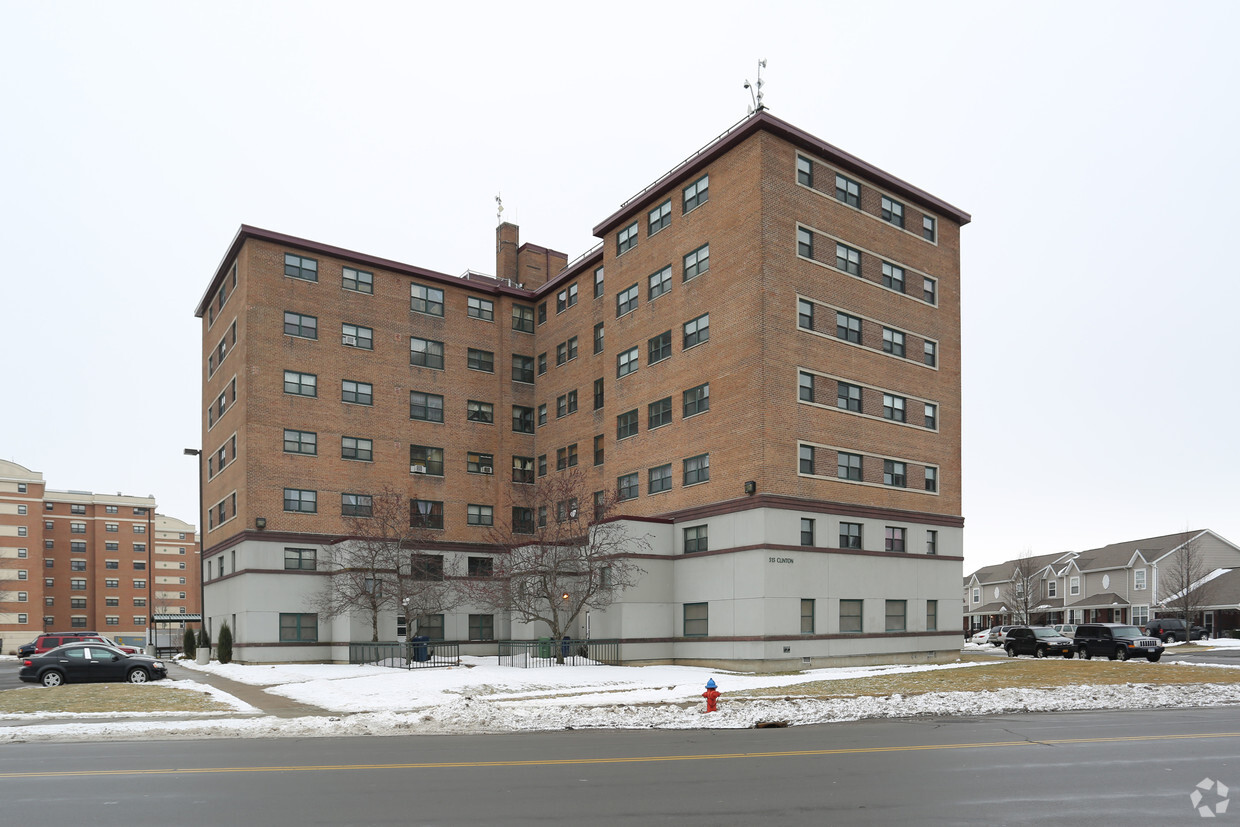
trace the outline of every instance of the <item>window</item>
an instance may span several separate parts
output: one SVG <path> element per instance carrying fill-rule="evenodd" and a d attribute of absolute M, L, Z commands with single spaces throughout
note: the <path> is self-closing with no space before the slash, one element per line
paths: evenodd
<path fill-rule="evenodd" d="M 344 436 L 342 440 L 342 459 L 372 462 L 373 456 L 372 448 L 373 444 L 371 439 Z"/>
<path fill-rule="evenodd" d="M 617 296 L 617 317 L 620 317 L 636 309 L 638 302 L 638 294 L 639 284 L 634 284 L 622 291 Z"/>
<path fill-rule="evenodd" d="M 410 459 L 411 473 L 424 474 L 436 476 L 443 476 L 443 448 L 420 445 L 410 445 Z"/>
<path fill-rule="evenodd" d="M 597 466 L 604 464 L 604 435 L 600 434 L 594 437 L 593 448 L 593 464 Z"/>
<path fill-rule="evenodd" d="M 934 430 L 937 426 L 937 406 L 930 403 L 924 403 L 924 417 L 925 427 Z"/>
<path fill-rule="evenodd" d="M 709 481 L 709 454 L 703 454 L 683 460 L 683 485 L 687 486 Z"/>
<path fill-rule="evenodd" d="M 317 281 L 317 260 L 288 253 L 284 254 L 284 272 L 285 276 L 314 282 Z"/>
<path fill-rule="evenodd" d="M 937 631 L 937 600 L 927 600 L 926 609 L 926 631 Z"/>
<path fill-rule="evenodd" d="M 839 548 L 861 548 L 861 523 L 839 523 Z"/>
<path fill-rule="evenodd" d="M 899 227 L 904 228 L 904 209 L 902 204 L 886 196 L 881 196 L 881 218 Z"/>
<path fill-rule="evenodd" d="M 836 186 L 835 197 L 840 201 L 851 206 L 860 208 L 860 187 L 859 183 L 840 174 L 836 174 Z"/>
<path fill-rule="evenodd" d="M 709 271 L 709 244 L 706 244 L 687 254 L 683 257 L 683 272 L 682 281 L 688 281 L 697 276 Z"/>
<path fill-rule="evenodd" d="M 594 403 L 593 407 L 596 411 L 600 409 L 604 406 L 604 378 L 599 378 L 594 381 L 593 389 L 594 397 Z"/>
<path fill-rule="evenodd" d="M 22 537 L 28 536 L 28 526 L 17 526 L 17 536 Z"/>
<path fill-rule="evenodd" d="M 284 488 L 284 512 L 317 513 L 317 492 L 313 490 L 308 490 Z"/>
<path fill-rule="evenodd" d="M 709 183 L 709 175 L 704 175 L 683 190 L 683 213 L 687 213 L 708 201 L 709 195 L 708 191 Z"/>
<path fill-rule="evenodd" d="M 537 322 L 540 326 L 545 323 L 547 318 L 547 302 L 541 302 L 537 308 Z"/>
<path fill-rule="evenodd" d="M 317 317 L 305 315 L 289 311 L 284 311 L 284 334 L 293 336 L 311 339 L 317 339 Z"/>
<path fill-rule="evenodd" d="M 474 400 L 467 400 L 467 420 L 473 422 L 487 423 L 488 424 L 493 423 L 493 404 Z"/>
<path fill-rule="evenodd" d="M 444 640 L 444 618 L 443 614 L 431 614 L 422 616 L 417 619 L 417 631 L 418 635 L 427 637 L 432 640 Z"/>
<path fill-rule="evenodd" d="M 467 365 L 468 369 L 490 373 L 494 373 L 494 356 L 493 352 L 471 348 L 469 348 L 467 355 Z"/>
<path fill-rule="evenodd" d="M 594 326 L 593 333 L 593 353 L 598 354 L 604 351 L 604 324 L 601 322 Z"/>
<path fill-rule="evenodd" d="M 888 460 L 884 460 L 884 475 L 883 484 L 898 487 L 906 487 L 906 463 L 900 461 Z"/>
<path fill-rule="evenodd" d="M 23 504 L 19 504 L 17 507 L 17 515 L 27 515 L 27 506 Z"/>
<path fill-rule="evenodd" d="M 655 494 L 672 489 L 671 470 L 671 463 L 649 469 L 648 476 L 648 494 Z"/>
<path fill-rule="evenodd" d="M 71 590 L 86 590 L 86 579 L 82 578 L 71 578 Z"/>
<path fill-rule="evenodd" d="M 798 227 L 797 232 L 797 254 L 802 257 L 810 259 L 814 258 L 813 247 L 813 233 L 807 229 Z"/>
<path fill-rule="evenodd" d="M 683 419 L 708 411 L 710 403 L 709 394 L 709 382 L 687 390 L 683 392 Z"/>
<path fill-rule="evenodd" d="M 70 567 L 71 571 L 87 571 L 86 559 L 75 559 L 70 561 Z"/>
<path fill-rule="evenodd" d="M 798 470 L 800 474 L 813 475 L 815 467 L 815 447 L 807 445 L 800 445 L 798 451 L 799 455 Z"/>
<path fill-rule="evenodd" d="M 837 478 L 852 481 L 861 481 L 863 477 L 862 455 L 840 451 L 842 452 L 837 452 Z"/>
<path fill-rule="evenodd" d="M 598 298 L 602 296 L 604 292 L 604 267 L 600 266 L 594 270 L 594 298 Z"/>
<path fill-rule="evenodd" d="M 813 375 L 805 372 L 799 372 L 798 397 L 800 401 L 811 402 L 815 402 L 815 380 Z"/>
<path fill-rule="evenodd" d="M 362 271 L 347 267 L 343 267 L 342 285 L 344 289 L 362 293 L 373 294 L 373 273 Z"/>
<path fill-rule="evenodd" d="M 900 267 L 883 261 L 882 266 L 882 282 L 883 286 L 901 293 L 905 293 L 905 276 L 904 269 Z"/>
<path fill-rule="evenodd" d="M 564 395 L 565 402 L 564 409 L 564 413 L 559 415 L 568 415 L 574 413 L 578 410 L 578 393 L 575 389 Z M 557 410 L 559 410 L 559 402 L 557 399 Z"/>
<path fill-rule="evenodd" d="M 547 372 L 547 358 L 545 352 L 538 355 L 537 374 L 542 375 Z"/>
<path fill-rule="evenodd" d="M 622 414 L 617 417 L 617 439 L 620 440 L 637 434 L 639 430 L 638 411 L 635 409 Z"/>
<path fill-rule="evenodd" d="M 671 331 L 668 330 L 648 340 L 648 364 L 654 364 L 665 359 L 669 358 L 672 352 L 671 347 Z"/>
<path fill-rule="evenodd" d="M 17 493 L 27 493 L 27 483 L 17 483 Z"/>
<path fill-rule="evenodd" d="M 703 602 L 701 603 L 691 603 L 683 605 L 683 628 L 684 636 L 708 636 L 709 603 Z"/>
<path fill-rule="evenodd" d="M 936 282 L 929 278 L 923 278 L 923 297 L 925 301 L 931 304 L 935 304 L 937 300 L 936 287 Z"/>
<path fill-rule="evenodd" d="M 362 405 L 371 405 L 373 401 L 373 389 L 370 383 L 359 382 L 351 380 L 342 380 L 342 401 L 348 403 Z"/>
<path fill-rule="evenodd" d="M 937 555 L 938 547 L 938 530 L 926 530 L 926 555 Z M 1050 581 L 1051 593 L 1049 596 L 1054 596 L 1053 591 L 1054 581 Z"/>
<path fill-rule="evenodd" d="M 636 246 L 637 242 L 638 225 L 636 221 L 618 232 L 617 237 L 617 255 L 621 255 Z"/>
<path fill-rule="evenodd" d="M 1136 569 L 1134 572 L 1134 590 L 1146 590 L 1146 569 Z"/>
<path fill-rule="evenodd" d="M 1150 621 L 1148 605 L 1133 605 L 1131 611 L 1132 623 L 1140 627 L 1147 625 Z M 1207 622 L 1207 626 L 1212 625 Z"/>
<path fill-rule="evenodd" d="M 467 507 L 467 524 L 473 526 L 493 526 L 493 507 L 489 505 L 469 504 Z M 490 558 L 484 558 L 489 562 Z"/>
<path fill-rule="evenodd" d="M 703 552 L 708 550 L 708 525 L 699 525 L 683 528 L 684 548 L 684 554 Z"/>
<path fill-rule="evenodd" d="M 923 359 L 925 364 L 932 367 L 937 366 L 937 343 L 928 340 L 923 342 Z"/>
<path fill-rule="evenodd" d="M 648 236 L 655 234 L 660 230 L 670 225 L 671 200 L 669 199 L 648 212 Z"/>
<path fill-rule="evenodd" d="M 411 285 L 411 310 L 428 315 L 444 317 L 444 290 L 426 286 L 415 283 Z"/>
<path fill-rule="evenodd" d="M 342 344 L 346 346 L 369 350 L 373 350 L 373 330 L 367 327 L 346 323 L 342 325 Z"/>
<path fill-rule="evenodd" d="M 800 518 L 800 545 L 812 547 L 815 545 L 815 520 L 811 518 Z"/>
<path fill-rule="evenodd" d="M 411 519 L 410 526 L 415 527 L 434 529 L 440 529 L 444 528 L 443 517 L 443 502 L 413 499 L 410 502 Z M 442 558 L 440 558 L 440 565 L 442 565 Z"/>
<path fill-rule="evenodd" d="M 534 433 L 535 428 L 534 423 L 534 409 L 526 406 L 513 406 L 512 413 L 512 431 L 520 433 Z"/>
<path fill-rule="evenodd" d="M 902 358 L 905 356 L 905 334 L 901 332 L 888 328 L 884 327 L 882 335 L 883 339 L 883 351 Z"/>
<path fill-rule="evenodd" d="M 467 452 L 467 472 L 474 473 L 489 475 L 493 474 L 494 458 L 492 453 Z"/>
<path fill-rule="evenodd" d="M 297 548 L 285 547 L 284 552 L 284 570 L 303 570 L 312 571 L 317 569 L 317 553 L 315 548 Z"/>
<path fill-rule="evenodd" d="M 905 543 L 906 535 L 906 528 L 887 526 L 885 529 L 885 546 L 884 550 L 888 552 L 906 552 L 906 547 Z"/>
<path fill-rule="evenodd" d="M 902 632 L 906 630 L 906 601 L 902 600 L 886 600 L 886 617 L 885 630 L 888 632 Z"/>
<path fill-rule="evenodd" d="M 514 304 L 512 308 L 512 329 L 520 332 L 533 333 L 534 329 L 534 311 L 533 307 L 518 304 Z"/>
<path fill-rule="evenodd" d="M 901 422 L 906 422 L 906 398 L 891 394 L 883 394 L 883 415 L 885 419 Z"/>
<path fill-rule="evenodd" d="M 685 323 L 683 327 L 684 332 L 683 349 L 688 349 L 709 340 L 709 314 L 704 314 Z"/>
<path fill-rule="evenodd" d="M 929 216 L 923 216 L 923 237 L 932 242 L 935 242 L 937 238 L 937 233 L 936 218 Z"/>
<path fill-rule="evenodd" d="M 619 477 L 617 483 L 617 501 L 624 501 L 637 498 L 639 495 L 639 481 L 637 472 L 633 472 Z"/>
<path fill-rule="evenodd" d="M 857 250 L 842 244 L 836 243 L 836 268 L 853 275 L 860 276 L 861 272 L 860 252 Z"/>
<path fill-rule="evenodd" d="M 623 377 L 635 372 L 638 368 L 639 364 L 639 354 L 637 346 L 633 347 L 619 354 L 617 358 L 617 377 Z"/>
<path fill-rule="evenodd" d="M 557 294 L 557 313 L 560 313 L 573 306 L 577 303 L 578 297 L 578 285 L 574 283 Z"/>
<path fill-rule="evenodd" d="M 119 569 L 119 560 L 106 560 L 105 563 L 105 569 Z M 80 562 L 85 564 L 85 560 L 81 561 L 73 560 L 72 563 Z M 85 570 L 85 565 L 83 565 L 81 570 Z"/>
<path fill-rule="evenodd" d="M 279 613 L 279 635 L 280 641 L 298 642 L 317 642 L 317 614 L 311 613 Z"/>
<path fill-rule="evenodd" d="M 86 524 L 83 522 L 70 522 L 70 529 L 72 534 L 86 534 Z"/>
<path fill-rule="evenodd" d="M 416 337 L 410 337 L 410 364 L 440 370 L 444 369 L 444 346 L 443 342 L 424 339 Z"/>
<path fill-rule="evenodd" d="M 70 504 L 70 513 L 77 515 L 86 515 L 86 506 L 83 504 Z"/>
<path fill-rule="evenodd" d="M 410 419 L 442 423 L 444 421 L 443 414 L 443 397 L 439 395 L 429 394 L 421 392 L 414 391 L 410 392 Z"/>
<path fill-rule="evenodd" d="M 309 397 L 317 397 L 317 375 L 285 370 L 284 375 L 284 393 L 292 395 L 299 395 Z"/>
<path fill-rule="evenodd" d="M 576 466 L 578 461 L 577 446 L 575 443 L 566 447 L 557 449 L 557 471 Z"/>
<path fill-rule="evenodd" d="M 512 507 L 512 529 L 514 533 L 525 534 L 533 534 L 534 530 L 533 513 L 532 509 L 524 507 Z"/>
<path fill-rule="evenodd" d="M 517 354 L 512 354 L 512 381 L 532 384 L 535 380 L 534 357 Z"/>
<path fill-rule="evenodd" d="M 855 412 L 861 412 L 862 408 L 862 387 L 839 381 L 837 384 L 837 408 Z"/>
<path fill-rule="evenodd" d="M 545 454 L 537 456 L 537 473 L 539 477 L 547 475 L 547 458 Z"/>
<path fill-rule="evenodd" d="M 814 306 L 812 302 L 804 299 L 798 299 L 798 327 L 807 330 L 814 330 Z"/>
<path fill-rule="evenodd" d="M 578 338 L 575 336 L 557 346 L 557 366 L 561 365 L 576 358 L 578 354 Z"/>
<path fill-rule="evenodd" d="M 649 287 L 648 294 L 648 300 L 652 300 L 670 291 L 671 287 L 671 266 L 667 266 L 652 274 L 648 278 Z"/>
<path fill-rule="evenodd" d="M 859 633 L 863 631 L 862 614 L 862 600 L 850 600 L 840 599 L 839 604 L 839 632 L 844 633 Z"/>
<path fill-rule="evenodd" d="M 924 486 L 925 490 L 933 492 L 937 491 L 937 469 L 933 467 L 925 467 L 924 476 L 925 482 Z"/>
<path fill-rule="evenodd" d="M 648 429 L 653 429 L 672 423 L 672 401 L 670 396 L 652 403 L 648 407 Z"/>
<path fill-rule="evenodd" d="M 535 482 L 534 469 L 534 459 L 531 457 L 512 456 L 512 482 L 517 483 L 531 484 Z"/>
<path fill-rule="evenodd" d="M 470 318 L 474 318 L 486 321 L 493 321 L 494 315 L 494 306 L 493 301 L 472 296 L 467 298 L 467 314 Z"/>
<path fill-rule="evenodd" d="M 813 162 L 809 159 L 802 156 L 798 155 L 796 161 L 797 182 L 808 187 L 813 187 Z"/>
<path fill-rule="evenodd" d="M 288 429 L 284 429 L 284 452 L 314 456 L 317 452 L 317 433 Z"/>
<path fill-rule="evenodd" d="M 1069 578 L 1069 594 L 1072 596 L 1076 596 L 1080 594 L 1080 576 L 1073 576 Z"/>
<path fill-rule="evenodd" d="M 861 344 L 861 319 L 841 312 L 836 312 L 836 338 L 856 344 Z"/>
<path fill-rule="evenodd" d="M 547 523 L 547 506 L 538 506 L 538 528 L 546 527 Z"/>

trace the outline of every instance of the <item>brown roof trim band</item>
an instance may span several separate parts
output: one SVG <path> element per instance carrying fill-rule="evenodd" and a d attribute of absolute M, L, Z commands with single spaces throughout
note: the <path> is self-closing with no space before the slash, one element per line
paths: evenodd
<path fill-rule="evenodd" d="M 852 504 L 818 500 L 807 500 L 783 495 L 759 494 L 666 513 L 661 515 L 677 523 L 760 508 L 770 508 L 811 512 L 874 519 L 884 519 L 960 528 L 964 526 L 964 517 Z"/>

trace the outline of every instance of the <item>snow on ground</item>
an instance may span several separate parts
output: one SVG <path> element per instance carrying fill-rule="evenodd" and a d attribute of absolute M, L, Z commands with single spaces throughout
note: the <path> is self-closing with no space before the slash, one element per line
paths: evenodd
<path fill-rule="evenodd" d="M 146 714 L 142 720 L 97 720 L 99 716 L 3 716 L 21 725 L 0 728 L 0 742 L 91 738 L 91 739 L 133 739 L 138 737 L 304 737 L 341 735 L 455 734 L 559 729 L 746 729 L 760 722 L 785 721 L 789 725 L 914 716 L 974 716 L 1028 711 L 1197 707 L 1240 704 L 1240 685 L 1158 686 L 1138 683 L 1119 686 L 1084 686 L 1056 690 L 1014 688 L 985 692 L 937 692 L 909 697 L 789 698 L 734 699 L 736 692 L 808 682 L 993 665 L 988 661 L 939 665 L 833 668 L 784 675 L 743 674 L 680 666 L 615 667 L 602 665 L 520 669 L 496 665 L 493 658 L 464 658 L 462 667 L 404 670 L 368 665 L 300 664 L 275 666 L 182 662 L 187 667 L 265 688 L 265 691 L 333 711 L 331 715 L 288 718 L 218 715 L 206 721 L 203 716 L 169 715 L 162 720 Z M 707 678 L 714 678 L 723 694 L 719 713 L 704 714 L 700 696 Z M 1006 660 L 1001 648 L 965 645 L 964 651 L 980 653 L 991 649 Z M 1240 641 L 1211 641 L 1211 644 L 1240 645 Z M 173 683 L 206 688 L 192 680 Z M 242 712 L 246 706 L 238 700 L 234 706 Z"/>

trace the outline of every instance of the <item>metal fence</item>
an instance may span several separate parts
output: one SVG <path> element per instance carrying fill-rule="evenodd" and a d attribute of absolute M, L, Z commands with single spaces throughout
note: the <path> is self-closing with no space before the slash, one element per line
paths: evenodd
<path fill-rule="evenodd" d="M 414 639 L 406 642 L 373 642 L 349 644 L 349 663 L 354 664 L 368 664 L 408 669 L 456 666 L 460 664 L 460 643 L 452 642 Z"/>
<path fill-rule="evenodd" d="M 620 642 L 616 640 L 586 640 L 562 639 L 558 641 L 546 638 L 532 641 L 498 641 L 498 665 L 522 668 L 534 668 L 564 665 L 612 665 L 620 663 Z"/>

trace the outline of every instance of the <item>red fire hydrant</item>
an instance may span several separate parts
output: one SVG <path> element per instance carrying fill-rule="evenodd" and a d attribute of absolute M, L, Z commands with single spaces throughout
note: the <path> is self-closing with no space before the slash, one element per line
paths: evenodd
<path fill-rule="evenodd" d="M 717 704 L 717 700 L 721 694 L 717 689 L 715 681 L 711 677 L 706 684 L 706 691 L 702 695 L 706 700 L 707 703 L 705 713 L 718 711 Z"/>

